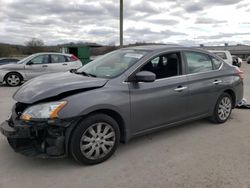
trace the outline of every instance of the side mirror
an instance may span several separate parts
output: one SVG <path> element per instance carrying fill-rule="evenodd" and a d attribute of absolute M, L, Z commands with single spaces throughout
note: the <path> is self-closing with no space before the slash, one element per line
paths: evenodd
<path fill-rule="evenodd" d="M 153 72 L 147 71 L 140 71 L 142 72 L 138 72 L 135 76 L 135 81 L 138 82 L 154 82 L 156 78 L 156 76 Z"/>

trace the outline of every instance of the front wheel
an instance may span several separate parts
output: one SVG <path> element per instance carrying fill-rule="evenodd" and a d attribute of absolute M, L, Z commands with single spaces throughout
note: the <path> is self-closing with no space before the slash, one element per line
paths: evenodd
<path fill-rule="evenodd" d="M 227 121 L 231 114 L 231 113 L 233 106 L 232 97 L 227 93 L 223 93 L 218 99 L 214 109 L 213 115 L 210 119 L 215 123 L 223 123 Z"/>
<path fill-rule="evenodd" d="M 16 73 L 11 73 L 7 74 L 7 75 L 5 79 L 6 84 L 9 86 L 14 87 L 20 85 L 22 81 L 22 76 L 21 78 L 20 74 Z"/>
<path fill-rule="evenodd" d="M 95 114 L 90 116 L 89 116 L 80 122 L 71 135 L 70 146 L 71 155 L 73 156 L 75 160 L 81 163 L 88 164 L 95 164 L 100 163 L 106 160 L 112 156 L 116 149 L 119 143 L 120 138 L 120 134 L 119 127 L 116 121 L 111 117 L 107 115 L 103 114 Z"/>

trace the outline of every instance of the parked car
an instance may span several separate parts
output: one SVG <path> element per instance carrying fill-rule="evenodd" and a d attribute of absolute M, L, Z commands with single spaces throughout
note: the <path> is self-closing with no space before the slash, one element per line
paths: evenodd
<path fill-rule="evenodd" d="M 16 63 L 21 60 L 14 58 L 10 58 L 6 57 L 8 58 L 0 58 L 0 65 L 2 65 L 12 63 Z"/>
<path fill-rule="evenodd" d="M 217 50 L 210 50 L 208 51 L 218 56 L 223 59 L 226 63 L 231 64 L 233 64 L 233 59 L 231 53 L 229 51 Z"/>
<path fill-rule="evenodd" d="M 241 58 L 237 56 L 238 57 L 238 61 L 242 64 L 243 61 L 242 58 Z"/>
<path fill-rule="evenodd" d="M 246 61 L 247 61 L 248 64 L 250 64 L 250 56 L 249 56 Z"/>
<path fill-rule="evenodd" d="M 240 58 L 234 55 L 232 55 L 233 61 L 232 65 L 233 64 L 235 66 L 241 67 L 242 61 Z"/>
<path fill-rule="evenodd" d="M 38 53 L 27 57 L 21 60 L 16 63 L 8 64 L 0 66 L 0 83 L 1 83 L 5 82 L 7 85 L 12 86 L 17 86 L 21 84 L 22 82 L 44 74 L 58 72 L 68 71 L 68 70 L 80 68 L 82 65 L 81 61 L 76 57 L 75 56 L 70 54 L 54 53 Z"/>
<path fill-rule="evenodd" d="M 17 102 L 13 108 L 11 118 L 0 125 L 1 132 L 6 136 L 11 147 L 17 152 L 29 156 L 58 158 L 70 155 L 78 162 L 88 164 L 94 164 L 102 162 L 111 157 L 120 142 L 127 142 L 134 137 L 193 120 L 209 117 L 214 123 L 223 123 L 227 121 L 233 108 L 243 99 L 243 75 L 239 68 L 226 63 L 216 56 L 206 51 L 178 46 L 156 46 L 145 46 L 125 48 L 111 52 L 97 59 L 75 71 L 47 75 L 43 77 L 38 77 L 26 83 L 12 96 Z"/>

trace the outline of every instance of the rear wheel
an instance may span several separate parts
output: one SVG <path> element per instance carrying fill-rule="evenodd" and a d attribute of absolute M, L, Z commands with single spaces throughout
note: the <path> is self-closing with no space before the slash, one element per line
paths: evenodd
<path fill-rule="evenodd" d="M 14 87 L 20 85 L 22 81 L 22 78 L 20 74 L 16 73 L 10 73 L 6 75 L 5 80 L 5 81 L 8 86 Z"/>
<path fill-rule="evenodd" d="M 71 154 L 75 160 L 81 163 L 88 164 L 95 164 L 100 163 L 106 160 L 113 155 L 119 143 L 120 138 L 120 134 L 119 127 L 116 121 L 111 117 L 107 115 L 103 114 L 94 114 L 81 121 L 74 131 L 71 136 L 70 145 Z"/>
<path fill-rule="evenodd" d="M 219 98 L 217 101 L 216 105 L 214 109 L 213 116 L 212 115 L 211 120 L 215 123 L 223 123 L 227 121 L 231 114 L 232 109 L 233 105 L 232 98 L 228 93 L 223 93 Z"/>

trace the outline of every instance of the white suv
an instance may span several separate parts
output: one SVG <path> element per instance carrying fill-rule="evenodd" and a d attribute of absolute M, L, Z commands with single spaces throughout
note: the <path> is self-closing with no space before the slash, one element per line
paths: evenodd
<path fill-rule="evenodd" d="M 232 65 L 233 63 L 233 59 L 231 53 L 229 51 L 217 50 L 210 50 L 208 51 L 220 57 L 221 58 L 227 63 Z"/>

